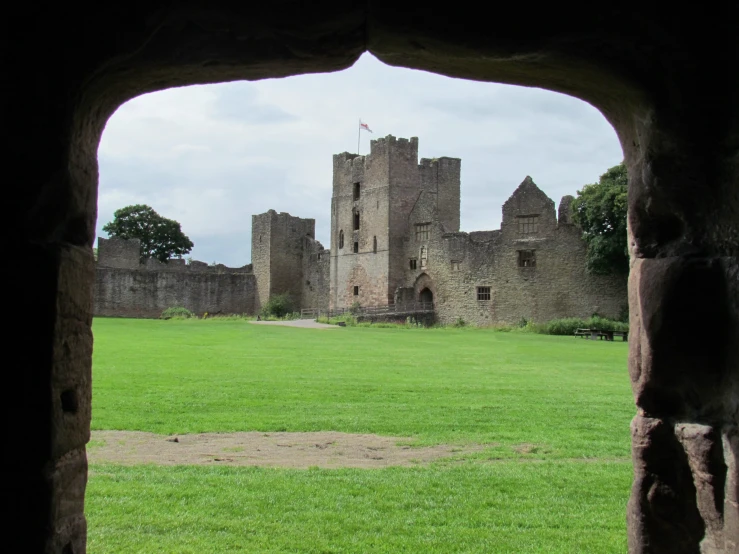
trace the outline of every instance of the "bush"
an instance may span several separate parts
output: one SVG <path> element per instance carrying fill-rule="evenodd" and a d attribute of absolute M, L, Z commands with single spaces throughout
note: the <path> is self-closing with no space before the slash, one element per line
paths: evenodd
<path fill-rule="evenodd" d="M 160 318 L 163 319 L 185 319 L 192 318 L 196 317 L 194 313 L 187 309 L 183 307 L 171 307 L 166 309 L 161 313 Z"/>
<path fill-rule="evenodd" d="M 454 322 L 453 327 L 457 328 L 461 328 L 466 326 L 467 325 L 465 321 L 462 317 L 458 317 L 458 319 Z"/>
<path fill-rule="evenodd" d="M 588 323 L 584 320 L 579 318 L 563 318 L 549 321 L 545 324 L 546 330 L 546 334 L 555 335 L 574 335 L 577 329 L 588 327 Z"/>
<path fill-rule="evenodd" d="M 260 311 L 260 315 L 264 320 L 271 317 L 278 318 L 283 318 L 287 315 L 292 313 L 294 309 L 291 297 L 286 293 L 271 296 L 268 302 L 264 305 Z"/>

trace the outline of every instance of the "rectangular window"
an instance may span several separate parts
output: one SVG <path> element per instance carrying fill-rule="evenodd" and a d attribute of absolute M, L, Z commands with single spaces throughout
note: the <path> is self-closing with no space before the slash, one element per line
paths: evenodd
<path fill-rule="evenodd" d="M 522 250 L 518 252 L 518 267 L 535 267 L 536 263 L 535 250 Z"/>
<path fill-rule="evenodd" d="M 416 241 L 428 241 L 430 234 L 430 229 L 431 225 L 427 223 L 423 224 L 416 224 L 415 227 Z"/>
<path fill-rule="evenodd" d="M 358 182 L 353 184 L 353 200 L 355 201 L 359 200 L 360 196 L 360 183 Z"/>
<path fill-rule="evenodd" d="M 477 287 L 477 300 L 480 301 L 489 301 L 491 298 L 491 288 L 489 287 Z"/>
<path fill-rule="evenodd" d="M 410 269 L 413 270 L 417 269 L 417 260 L 415 259 L 410 259 L 409 262 Z"/>
<path fill-rule="evenodd" d="M 358 296 L 359 294 L 359 286 L 354 286 L 353 288 L 353 292 L 354 296 Z"/>
<path fill-rule="evenodd" d="M 534 234 L 538 233 L 538 215 L 530 215 L 526 216 L 517 216 L 518 230 L 519 234 L 527 235 Z"/>
<path fill-rule="evenodd" d="M 359 253 L 359 244 L 358 242 L 354 242 L 353 247 L 353 252 L 355 253 Z"/>
<path fill-rule="evenodd" d="M 360 216 L 359 212 L 354 212 L 354 230 L 359 230 L 360 226 Z"/>
<path fill-rule="evenodd" d="M 452 271 L 459 271 L 460 269 L 460 262 L 458 261 L 452 261 L 451 263 L 451 267 Z"/>

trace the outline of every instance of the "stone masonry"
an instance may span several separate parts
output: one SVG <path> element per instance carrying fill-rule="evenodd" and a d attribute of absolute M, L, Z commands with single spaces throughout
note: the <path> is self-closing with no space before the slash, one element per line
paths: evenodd
<path fill-rule="evenodd" d="M 134 317 L 156 317 L 168 307 L 181 305 L 197 313 L 256 313 L 274 294 L 289 294 L 296 308 L 336 309 L 353 306 L 383 306 L 398 302 L 434 301 L 437 320 L 450 324 L 460 319 L 476 325 L 515 323 L 523 319 L 540 322 L 560 317 L 620 316 L 627 302 L 626 277 L 590 275 L 585 269 L 586 246 L 570 215 L 571 196 L 563 197 L 556 212 L 554 203 L 528 176 L 504 204 L 501 230 L 460 233 L 460 158 L 418 159 L 418 139 L 387 137 L 372 141 L 370 155 L 335 154 L 331 216 L 331 251 L 315 240 L 315 221 L 273 211 L 252 216 L 252 264 L 240 268 L 212 267 L 202 263 L 173 259 L 164 264 L 152 259 L 139 264 L 138 241 L 100 239 L 95 294 L 95 314 Z"/>
<path fill-rule="evenodd" d="M 540 322 L 559 317 L 588 317 L 595 313 L 614 318 L 624 313 L 627 304 L 626 277 L 590 275 L 585 269 L 586 245 L 569 215 L 571 196 L 564 196 L 559 207 L 559 219 L 553 203 L 528 176 L 503 206 L 501 230 L 460 233 L 460 160 L 456 158 L 418 159 L 418 138 L 400 139 L 390 136 L 372 141 L 370 155 L 362 156 L 346 153 L 334 155 L 331 243 L 332 254 L 330 308 L 344 308 L 356 303 L 366 306 L 432 299 L 440 321 L 450 323 L 460 319 L 479 325 L 517 322 L 523 319 Z"/>

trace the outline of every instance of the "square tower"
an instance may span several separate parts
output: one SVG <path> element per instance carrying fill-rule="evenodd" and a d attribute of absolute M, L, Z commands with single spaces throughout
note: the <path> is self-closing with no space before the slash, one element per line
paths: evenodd
<path fill-rule="evenodd" d="M 303 267 L 306 237 L 312 242 L 315 237 L 315 220 L 295 217 L 285 212 L 276 213 L 273 209 L 265 213 L 252 216 L 252 263 L 257 287 L 256 310 L 266 304 L 272 295 L 286 293 L 290 295 L 296 307 L 302 306 Z"/>
<path fill-rule="evenodd" d="M 404 285 L 405 255 L 404 245 L 410 235 L 409 217 L 423 190 L 422 177 L 423 171 L 418 164 L 418 138 L 405 139 L 389 136 L 371 141 L 370 152 L 367 156 L 345 153 L 334 155 L 331 229 L 330 308 L 347 308 L 356 302 L 363 306 L 380 306 L 392 303 L 396 289 Z M 446 202 L 445 218 L 458 227 L 459 215 L 458 200 L 456 217 L 453 213 L 454 199 Z M 459 196 L 459 173 L 457 164 L 457 179 L 443 177 L 444 185 L 456 182 L 457 192 L 451 191 L 451 198 Z M 434 179 L 435 190 L 439 179 Z"/>

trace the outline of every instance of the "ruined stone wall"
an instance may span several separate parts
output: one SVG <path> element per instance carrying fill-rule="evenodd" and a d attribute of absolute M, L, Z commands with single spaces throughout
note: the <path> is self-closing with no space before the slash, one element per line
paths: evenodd
<path fill-rule="evenodd" d="M 229 268 L 222 264 L 212 266 L 200 261 L 192 261 L 188 265 L 184 259 L 171 259 L 164 263 L 154 259 L 147 259 L 144 264 L 139 262 L 139 240 L 109 239 L 99 238 L 98 243 L 98 259 L 94 291 L 94 315 L 120 317 L 159 317 L 162 311 L 170 307 L 182 306 L 198 314 L 234 314 L 255 313 L 256 281 L 251 264 L 238 268 Z"/>
<path fill-rule="evenodd" d="M 168 307 L 182 306 L 197 314 L 253 314 L 255 310 L 256 282 L 253 274 L 235 273 L 195 272 L 136 270 L 97 267 L 94 291 L 94 315 L 101 316 L 157 318 Z"/>
<path fill-rule="evenodd" d="M 304 307 L 302 296 L 304 289 L 304 281 L 303 270 L 306 245 L 315 239 L 315 220 L 296 217 L 284 212 L 277 213 L 273 210 L 252 216 L 252 262 L 257 285 L 257 309 L 264 305 L 273 294 L 289 294 L 297 307 Z M 306 244 L 305 238 L 310 239 Z"/>
<path fill-rule="evenodd" d="M 252 235 L 251 258 L 255 276 L 256 290 L 255 309 L 258 310 L 269 301 L 270 287 L 271 226 L 271 214 L 269 212 L 252 216 Z"/>
<path fill-rule="evenodd" d="M 119 268 L 138 269 L 140 262 L 140 240 L 136 239 L 124 240 L 126 239 L 112 238 L 108 239 L 100 237 L 98 240 L 98 255 L 97 264 L 106 267 Z"/>
<path fill-rule="evenodd" d="M 423 287 L 433 291 L 439 321 L 452 324 L 459 318 L 476 325 L 519 322 L 523 318 L 537 322 L 564 317 L 588 317 L 595 313 L 614 318 L 620 316 L 627 302 L 626 277 L 592 275 L 585 271 L 586 246 L 577 227 L 569 223 L 567 206 L 572 197 L 564 197 L 560 212 L 566 220 L 558 224 L 553 203 L 528 177 L 506 203 L 501 230 L 470 233 L 446 233 L 435 214 L 434 198 L 430 195 L 422 197 L 411 216 L 411 225 L 434 218 L 429 241 L 420 241 L 409 235 L 405 251 L 406 259 L 417 259 L 416 269 L 406 268 L 406 283 L 413 286 L 416 299 Z M 520 216 L 537 216 L 535 232 L 521 233 Z M 519 251 L 534 252 L 535 266 L 520 267 Z M 490 300 L 477 300 L 477 287 L 490 287 Z M 421 247 L 426 247 L 426 268 L 421 267 Z"/>
<path fill-rule="evenodd" d="M 325 311 L 329 307 L 330 273 L 331 251 L 325 249 L 320 242 L 306 237 L 304 241 L 305 247 L 303 258 L 303 284 L 300 308 L 317 308 Z"/>
<path fill-rule="evenodd" d="M 460 195 L 461 182 L 460 178 L 461 172 L 461 160 L 457 158 L 444 157 L 436 159 L 420 159 L 419 168 L 421 180 L 421 186 L 424 192 L 432 193 L 436 195 L 435 203 L 439 220 L 447 232 L 454 232 L 459 231 L 460 223 L 461 200 Z"/>

